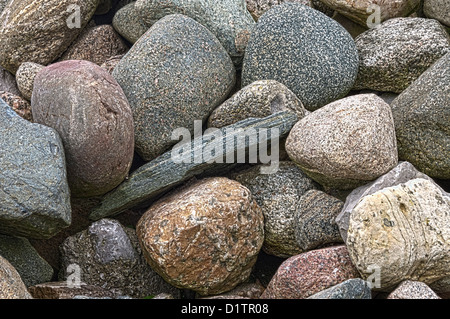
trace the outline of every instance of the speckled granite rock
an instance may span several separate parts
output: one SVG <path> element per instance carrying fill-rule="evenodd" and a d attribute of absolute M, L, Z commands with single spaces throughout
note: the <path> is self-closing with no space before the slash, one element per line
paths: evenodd
<path fill-rule="evenodd" d="M 29 121 L 32 121 L 32 117 L 31 106 L 29 102 L 21 97 L 10 93 L 8 92 L 0 91 L 0 98 L 4 101 L 20 116 L 25 119 Z"/>
<path fill-rule="evenodd" d="M 115 68 L 113 75 L 124 91 L 130 103 L 133 113 L 135 128 L 136 150 L 144 160 L 149 161 L 162 154 L 176 142 L 171 139 L 171 134 L 176 128 L 185 127 L 193 132 L 194 120 L 206 120 L 212 110 L 222 103 L 232 88 L 235 82 L 235 70 L 230 58 L 218 40 L 203 26 L 194 20 L 183 15 L 176 14 L 164 17 L 152 26 L 130 50 Z"/>
<path fill-rule="evenodd" d="M 244 0 L 223 0 L 219 1 L 213 0 L 192 0 L 188 1 L 178 0 L 137 0 L 135 6 L 145 23 L 152 24 L 163 17 L 169 14 L 182 14 L 188 16 L 203 25 L 214 34 L 223 46 L 237 67 L 240 66 L 248 38 L 253 29 L 255 22 L 250 14 L 247 10 Z"/>
<path fill-rule="evenodd" d="M 298 122 L 291 131 L 286 142 L 286 150 L 292 160 L 296 163 L 313 179 L 326 187 L 342 189 L 351 189 L 375 179 L 388 171 L 397 165 L 397 149 L 394 124 L 390 107 L 380 98 L 373 94 L 358 94 L 331 103 L 307 116 Z"/>
<path fill-rule="evenodd" d="M 450 275 L 450 256 L 448 252 L 450 248 L 450 230 L 448 226 L 450 222 L 450 197 L 446 196 L 430 181 L 418 178 L 396 186 L 385 188 L 371 195 L 365 196 L 351 212 L 346 244 L 351 258 L 364 280 L 373 274 L 373 266 L 378 266 L 380 273 L 380 287 L 375 288 L 384 291 L 388 291 L 403 280 L 417 280 L 428 284 Z"/>
<path fill-rule="evenodd" d="M 312 189 L 320 187 L 308 177 L 293 162 L 287 161 L 285 162 L 280 162 L 277 172 L 273 174 L 261 174 L 260 166 L 255 166 L 247 170 L 238 173 L 232 174 L 231 178 L 236 180 L 248 188 L 261 208 L 264 216 L 264 243 L 263 248 L 266 253 L 280 257 L 288 257 L 304 252 L 297 244 L 294 231 L 295 227 L 294 217 L 301 205 L 302 195 Z"/>
<path fill-rule="evenodd" d="M 307 298 L 308 299 L 372 299 L 371 289 L 367 282 L 359 278 L 350 279 L 343 282 L 334 286 L 319 292 Z"/>
<path fill-rule="evenodd" d="M 113 56 L 109 58 L 103 63 L 102 62 L 101 67 L 105 69 L 107 71 L 112 75 L 113 72 L 115 68 L 120 61 L 124 56 L 125 55 L 116 55 L 118 56 Z"/>
<path fill-rule="evenodd" d="M 375 11 L 372 7 L 374 6 L 378 6 L 380 11 L 380 22 L 383 22 L 389 19 L 400 17 L 405 17 L 416 11 L 420 4 L 420 0 L 359 0 L 356 1 L 352 0 L 321 0 L 324 4 L 363 26 L 367 26 L 367 22 L 370 17 Z M 369 21 L 369 23 L 373 23 L 373 21 Z"/>
<path fill-rule="evenodd" d="M 445 0 L 424 0 L 423 8 L 424 14 L 428 17 L 432 19 L 435 19 L 446 25 L 450 27 L 450 2 L 449 2 Z"/>
<path fill-rule="evenodd" d="M 180 297 L 180 291 L 166 283 L 163 279 L 150 268 L 144 259 L 134 229 L 123 227 L 117 220 L 103 219 L 92 224 L 88 229 L 67 238 L 60 247 L 61 253 L 61 270 L 59 276 L 59 280 L 67 280 L 73 271 L 68 266 L 76 263 L 80 268 L 81 282 L 88 284 L 105 288 L 115 295 L 128 295 L 139 298 L 164 292 Z"/>
<path fill-rule="evenodd" d="M 0 13 L 2 12 L 6 5 L 9 0 L 0 0 Z"/>
<path fill-rule="evenodd" d="M 347 236 L 348 226 L 351 213 L 354 208 L 361 200 L 363 198 L 385 188 L 395 186 L 417 178 L 426 179 L 434 183 L 434 182 L 431 178 L 419 171 L 409 162 L 402 161 L 394 168 L 374 181 L 359 187 L 352 191 L 347 197 L 343 207 L 336 220 L 341 236 L 345 243 Z M 443 196 L 450 196 L 450 195 L 441 189 Z M 440 188 L 436 183 L 436 187 Z"/>
<path fill-rule="evenodd" d="M 26 287 L 32 286 L 41 283 L 51 281 L 53 276 L 53 269 L 37 252 L 26 238 L 13 237 L 4 235 L 0 235 L 0 256 L 8 260 L 11 264 L 16 269 L 20 276 Z"/>
<path fill-rule="evenodd" d="M 16 82 L 15 77 L 9 72 L 4 69 L 0 66 L 0 90 L 3 91 L 11 93 L 16 95 L 20 95 L 21 93 L 18 88 Z"/>
<path fill-rule="evenodd" d="M 280 111 L 290 110 L 297 114 L 299 119 L 303 118 L 306 114 L 306 112 L 301 101 L 288 89 L 282 84 L 273 80 L 261 80 L 253 83 L 243 88 L 236 93 L 213 111 L 210 116 L 207 123 L 208 127 L 215 127 L 220 128 L 232 124 L 250 117 L 259 118 L 263 118 Z"/>
<path fill-rule="evenodd" d="M 348 32 L 337 22 L 314 9 L 297 3 L 284 3 L 274 7 L 261 17 L 249 41 L 244 58 L 242 74 L 242 85 L 245 86 L 257 80 L 277 80 L 291 90 L 302 102 L 307 110 L 315 110 L 346 95 L 354 84 L 358 70 L 358 55 L 354 41 Z"/>
<path fill-rule="evenodd" d="M 448 106 L 450 95 L 448 88 L 450 81 L 450 54 L 449 52 L 425 72 L 409 87 L 392 102 L 391 106 L 396 129 L 399 158 L 410 162 L 421 171 L 431 177 L 450 180 L 450 110 Z"/>
<path fill-rule="evenodd" d="M 23 62 L 19 67 L 16 73 L 16 81 L 18 89 L 23 97 L 29 101 L 31 101 L 31 98 L 34 85 L 34 81 L 36 76 L 38 72 L 42 70 L 45 66 L 36 63 L 30 62 Z"/>
<path fill-rule="evenodd" d="M 60 58 L 59 61 L 70 60 L 84 60 L 92 62 L 99 65 L 103 63 L 109 58 L 113 56 L 124 54 L 128 51 L 128 47 L 111 25 L 106 24 L 84 29 L 82 33 L 71 45 Z"/>
<path fill-rule="evenodd" d="M 0 159 L 0 233 L 31 238 L 50 238 L 71 224 L 71 208 L 69 198 L 69 191 L 65 169 L 66 165 L 62 142 L 57 132 L 45 126 L 31 123 L 17 115 L 7 104 L 0 99 Z"/>
<path fill-rule="evenodd" d="M 326 5 L 320 0 L 311 0 L 314 9 L 315 9 L 321 12 L 330 17 L 332 17 L 335 11 L 335 10 Z"/>
<path fill-rule="evenodd" d="M 260 298 L 265 299 L 304 299 L 317 293 L 349 279 L 355 278 L 359 278 L 358 272 L 351 262 L 348 252 L 345 246 L 335 246 L 308 252 L 291 257 L 283 262 Z"/>
<path fill-rule="evenodd" d="M 67 167 L 69 184 L 73 197 L 89 197 L 102 195 L 119 185 L 126 177 L 131 166 L 134 154 L 134 134 L 132 113 L 125 95 L 120 86 L 109 73 L 94 63 L 80 60 L 70 60 L 53 64 L 40 71 L 35 78 L 34 87 L 31 104 L 34 120 L 39 123 L 52 127 L 58 131 L 64 143 L 64 148 L 67 159 Z"/>
<path fill-rule="evenodd" d="M 300 199 L 300 205 L 294 215 L 294 232 L 297 245 L 304 251 L 308 251 L 327 244 L 338 243 L 342 243 L 342 239 L 340 235 L 339 229 L 335 221 L 336 217 L 340 212 L 344 203 L 338 199 L 319 190 L 308 190 Z"/>
<path fill-rule="evenodd" d="M 33 62 L 46 65 L 57 59 L 69 46 L 72 41 L 77 37 L 93 15 L 100 0 L 41 0 L 37 1 L 31 0 L 11 0 L 0 15 L 0 20 L 3 24 L 0 28 L 0 65 L 14 75 L 22 62 Z M 76 19 L 72 15 L 78 12 L 73 9 L 72 5 L 77 5 L 80 9 L 79 14 L 80 29 L 75 25 Z"/>
<path fill-rule="evenodd" d="M 87 297 L 98 298 L 104 298 L 106 297 L 110 298 L 114 297 L 114 293 L 107 290 L 98 286 L 90 285 L 81 282 L 79 286 L 74 285 L 69 281 L 61 281 L 59 282 L 48 282 L 29 287 L 29 291 L 33 298 L 38 299 L 71 299 L 78 295 L 82 295 Z"/>
<path fill-rule="evenodd" d="M 263 215 L 250 191 L 239 183 L 225 178 L 208 178 L 175 191 L 152 205 L 139 221 L 135 228 L 146 259 L 150 266 L 168 282 L 177 287 L 193 290 L 202 295 L 219 294 L 232 289 L 248 279 L 264 240 Z"/>
<path fill-rule="evenodd" d="M 436 61 L 450 51 L 450 37 L 442 26 L 436 20 L 420 18 L 394 18 L 383 23 L 378 27 L 367 31 L 358 36 L 355 41 L 360 57 L 360 66 L 354 89 L 370 89 L 378 91 L 387 91 L 399 93 L 404 90 Z"/>
<path fill-rule="evenodd" d="M 0 299 L 32 299 L 32 298 L 21 278 L 19 274 L 11 264 L 4 258 L 0 255 Z"/>
<path fill-rule="evenodd" d="M 115 30 L 128 41 L 133 44 L 151 27 L 151 24 L 147 23 L 141 18 L 139 10 L 135 8 L 135 2 L 130 3 L 118 10 L 114 16 L 112 24 Z"/>
<path fill-rule="evenodd" d="M 401 283 L 394 291 L 390 293 L 387 299 L 441 299 L 432 289 L 422 282 L 416 281 L 406 280 Z"/>
<path fill-rule="evenodd" d="M 247 8 L 250 13 L 255 20 L 256 21 L 267 11 L 274 6 L 286 2 L 294 2 L 313 7 L 312 1 L 310 0 L 245 0 L 246 2 Z"/>

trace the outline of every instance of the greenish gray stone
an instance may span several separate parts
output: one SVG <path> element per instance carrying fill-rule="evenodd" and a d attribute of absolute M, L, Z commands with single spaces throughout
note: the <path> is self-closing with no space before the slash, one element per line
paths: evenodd
<path fill-rule="evenodd" d="M 245 86 L 257 80 L 275 80 L 283 84 L 297 96 L 308 110 L 315 110 L 346 95 L 353 86 L 358 70 L 358 53 L 354 42 L 350 34 L 337 22 L 318 11 L 306 6 L 296 3 L 283 3 L 266 12 L 259 20 L 257 25 L 250 38 L 244 57 L 242 73 L 242 85 Z"/>
<path fill-rule="evenodd" d="M 296 113 L 299 119 L 303 118 L 307 114 L 300 100 L 287 88 L 284 85 L 273 80 L 261 80 L 253 83 L 243 88 L 236 93 L 212 112 L 208 120 L 208 127 L 215 127 L 219 128 L 232 124 L 250 117 L 258 118 L 262 118 L 284 110 L 291 110 Z"/>
<path fill-rule="evenodd" d="M 135 7 L 135 1 L 128 4 L 117 11 L 113 19 L 112 24 L 115 30 L 128 41 L 133 44 L 151 27 L 151 24 L 145 23 L 141 17 L 140 18 L 139 12 Z"/>
<path fill-rule="evenodd" d="M 153 25 L 140 39 L 120 61 L 113 72 L 114 77 L 123 89 L 129 101 L 133 114 L 135 129 L 136 150 L 144 160 L 149 161 L 162 154 L 174 144 L 171 135 L 176 128 L 187 128 L 193 133 L 195 119 L 206 121 L 211 112 L 225 100 L 235 83 L 236 71 L 229 56 L 215 36 L 203 26 L 194 20 L 184 15 L 175 14 L 166 16 Z"/>
<path fill-rule="evenodd" d="M 447 26 L 450 26 L 450 2 L 446 0 L 424 0 L 423 8 L 424 14 L 428 17 L 432 19 L 435 19 Z"/>
<path fill-rule="evenodd" d="M 350 279 L 343 282 L 334 286 L 317 293 L 307 298 L 308 299 L 372 299 L 371 290 L 370 286 L 367 281 L 365 281 L 359 278 L 353 278 L 355 279 Z"/>
<path fill-rule="evenodd" d="M 360 57 L 360 65 L 357 79 L 354 86 L 354 90 L 367 89 L 400 93 L 404 90 L 436 61 L 450 51 L 450 37 L 442 26 L 437 20 L 421 18 L 395 18 L 384 22 L 379 27 L 368 30 L 357 37 L 355 41 Z"/>
<path fill-rule="evenodd" d="M 223 0 L 219 1 L 213 0 L 192 0 L 188 1 L 180 0 L 137 0 L 135 6 L 145 23 L 152 24 L 163 17 L 170 14 L 182 14 L 188 16 L 203 25 L 214 34 L 229 54 L 236 66 L 240 65 L 249 36 L 255 24 L 255 22 L 250 14 L 247 10 L 244 0 Z"/>
<path fill-rule="evenodd" d="M 66 165 L 62 142 L 57 132 L 49 127 L 31 123 L 17 115 L 7 104 L 0 99 L 0 233 L 39 239 L 52 237 L 71 224 L 71 215 L 70 196 L 66 173 Z"/>
<path fill-rule="evenodd" d="M 259 134 L 258 139 L 248 138 L 239 138 L 247 134 L 264 131 L 277 130 L 281 138 L 286 136 L 298 119 L 293 112 L 284 111 L 262 119 L 248 119 L 223 128 L 208 135 L 195 138 L 191 143 L 184 144 L 176 151 L 168 151 L 154 160 L 142 166 L 130 175 L 128 179 L 111 192 L 105 195 L 100 205 L 91 213 L 90 218 L 95 220 L 119 214 L 127 209 L 150 202 L 166 191 L 184 182 L 197 175 L 217 173 L 239 165 L 236 160 L 240 154 L 247 153 L 252 149 L 269 142 L 273 138 L 269 135 Z M 174 160 L 174 154 L 186 147 L 189 160 L 184 163 Z M 191 160 L 198 154 L 209 154 L 213 150 L 220 150 L 206 161 Z M 225 148 L 228 144 L 232 141 L 233 147 Z M 227 159 L 231 157 L 235 160 L 231 162 Z"/>
<path fill-rule="evenodd" d="M 53 276 L 53 269 L 38 253 L 26 238 L 18 237 L 13 237 L 4 235 L 0 235 L 0 255 L 8 260 L 13 265 L 20 275 L 24 284 L 28 287 L 38 284 L 51 281 Z"/>
<path fill-rule="evenodd" d="M 447 104 L 450 99 L 450 54 L 449 52 L 425 72 L 410 86 L 392 102 L 391 106 L 395 124 L 398 148 L 399 158 L 413 164 L 417 169 L 431 177 L 442 179 L 450 179 L 450 109 Z"/>

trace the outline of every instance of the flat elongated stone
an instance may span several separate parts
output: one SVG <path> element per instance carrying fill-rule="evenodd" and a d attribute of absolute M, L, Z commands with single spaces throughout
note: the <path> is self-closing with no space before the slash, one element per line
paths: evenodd
<path fill-rule="evenodd" d="M 185 144 L 189 149 L 188 159 L 193 159 L 195 154 L 205 154 L 213 150 L 223 150 L 228 141 L 233 141 L 229 151 L 219 152 L 214 156 L 209 157 L 209 162 L 190 160 L 183 164 L 172 158 L 172 151 L 167 152 L 133 172 L 128 179 L 111 192 L 105 195 L 100 206 L 93 211 L 89 218 L 96 220 L 108 216 L 119 214 L 127 209 L 152 200 L 165 191 L 199 174 L 216 171 L 222 171 L 226 168 L 236 165 L 237 155 L 248 152 L 249 150 L 264 144 L 271 139 L 270 135 L 259 134 L 259 138 L 240 139 L 243 133 L 265 132 L 270 129 L 278 131 L 280 137 L 286 136 L 294 124 L 298 121 L 298 117 L 293 113 L 288 111 L 284 111 L 262 119 L 248 119 L 215 131 L 218 138 L 204 137 L 197 137 L 191 143 Z M 227 155 L 236 159 L 231 163 L 227 163 Z"/>
<path fill-rule="evenodd" d="M 371 289 L 367 281 L 365 281 L 359 278 L 353 278 L 355 279 L 350 279 L 343 282 L 334 286 L 317 293 L 307 298 L 308 299 L 372 299 L 371 294 Z"/>

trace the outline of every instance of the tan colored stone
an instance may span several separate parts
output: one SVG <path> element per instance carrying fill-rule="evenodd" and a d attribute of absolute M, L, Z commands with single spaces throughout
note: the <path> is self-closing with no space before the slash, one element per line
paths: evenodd
<path fill-rule="evenodd" d="M 16 269 L 4 258 L 0 256 L 0 299 L 32 299 L 32 298 Z"/>

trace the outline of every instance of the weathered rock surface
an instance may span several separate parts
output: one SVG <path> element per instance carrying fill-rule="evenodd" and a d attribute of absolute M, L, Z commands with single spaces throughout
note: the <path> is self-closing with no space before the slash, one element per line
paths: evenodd
<path fill-rule="evenodd" d="M 369 284 L 365 281 L 359 278 L 350 279 L 343 282 L 334 286 L 319 292 L 307 298 L 308 299 L 372 299 L 371 290 Z"/>
<path fill-rule="evenodd" d="M 263 14 L 274 6 L 286 2 L 294 2 L 313 7 L 312 1 L 310 0 L 245 0 L 246 2 L 247 9 L 255 20 L 256 21 L 258 21 L 262 14 Z"/>
<path fill-rule="evenodd" d="M 424 283 L 417 281 L 405 280 L 392 292 L 388 295 L 387 299 L 409 299 L 407 300 L 414 299 L 441 299 L 433 290 Z"/>
<path fill-rule="evenodd" d="M 32 299 L 32 298 L 21 278 L 19 274 L 11 264 L 4 258 L 0 255 L 0 299 Z"/>
<path fill-rule="evenodd" d="M 19 90 L 23 97 L 29 101 L 31 101 L 32 94 L 34 85 L 34 81 L 36 76 L 45 66 L 36 63 L 30 62 L 23 62 L 19 67 L 16 73 L 16 80 L 17 86 Z"/>
<path fill-rule="evenodd" d="M 31 106 L 29 102 L 21 97 L 4 91 L 0 91 L 0 98 L 5 102 L 20 116 L 26 120 L 31 121 L 32 121 L 32 117 Z"/>
<path fill-rule="evenodd" d="M 131 110 L 126 97 L 120 86 L 108 72 L 92 62 L 77 60 L 72 60 L 52 64 L 38 73 L 35 80 L 31 104 L 35 122 L 49 126 L 58 131 L 64 143 L 64 148 L 67 159 L 67 167 L 69 183 L 72 195 L 76 197 L 90 197 L 104 194 L 117 186 L 124 180 L 128 173 L 133 159 L 134 151 L 133 119 Z"/>
<path fill-rule="evenodd" d="M 114 16 L 112 23 L 115 30 L 128 41 L 133 44 L 151 27 L 151 24 L 145 23 L 143 19 L 141 18 L 139 10 L 135 8 L 136 1 L 130 3 L 118 10 Z"/>
<path fill-rule="evenodd" d="M 15 78 L 12 74 L 0 66 L 0 90 L 3 91 L 11 93 L 16 95 L 20 95 L 21 93 L 18 88 L 16 83 Z"/>
<path fill-rule="evenodd" d="M 101 298 L 110 298 L 114 297 L 114 293 L 107 290 L 98 286 L 90 285 L 83 283 L 73 283 L 69 281 L 63 281 L 59 282 L 48 282 L 29 287 L 29 291 L 33 298 L 38 299 L 71 299 L 77 296 L 81 295 L 90 297 Z"/>
<path fill-rule="evenodd" d="M 193 290 L 202 295 L 219 294 L 232 289 L 249 277 L 263 243 L 264 237 L 263 214 L 250 191 L 239 183 L 225 178 L 208 178 L 174 192 L 155 203 L 142 217 L 135 228 L 146 259 L 150 266 L 168 282 L 177 287 Z"/>
<path fill-rule="evenodd" d="M 424 13 L 428 18 L 435 19 L 446 25 L 450 27 L 450 4 L 448 1 L 444 0 L 424 0 L 423 7 L 423 11 Z"/>

